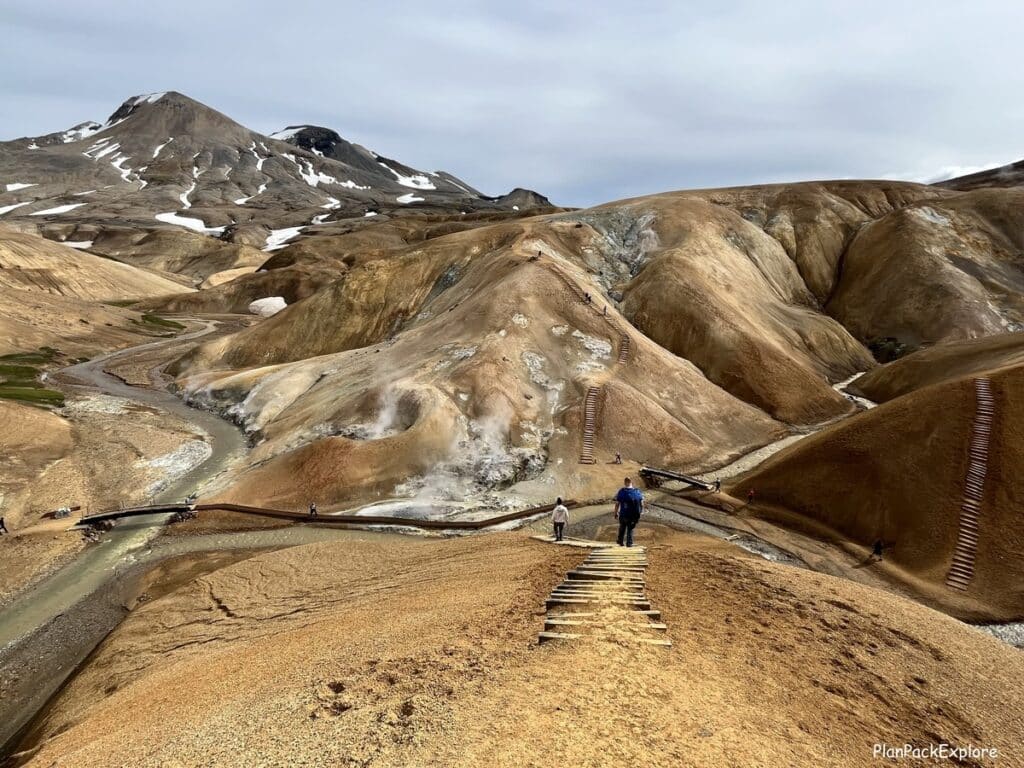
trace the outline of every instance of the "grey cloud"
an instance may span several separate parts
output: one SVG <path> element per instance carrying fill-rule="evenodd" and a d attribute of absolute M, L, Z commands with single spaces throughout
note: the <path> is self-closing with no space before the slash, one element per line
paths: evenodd
<path fill-rule="evenodd" d="M 1024 8 L 1011 2 L 872 2 L 827 4 L 805 0 L 772 6 L 751 2 L 631 3 L 443 2 L 439 3 L 184 0 L 168 7 L 103 0 L 92 2 L 9 0 L 3 10 L 4 45 L 0 50 L 0 136 L 11 138 L 63 129 L 84 119 L 103 119 L 130 94 L 177 89 L 262 132 L 304 122 L 329 125 L 350 139 L 419 167 L 449 169 L 491 194 L 527 185 L 562 203 L 582 205 L 669 189 L 829 177 L 934 177 L 950 167 L 1010 161 L 1024 155 L 1018 98 L 1024 80 L 1014 33 L 1024 21 Z"/>

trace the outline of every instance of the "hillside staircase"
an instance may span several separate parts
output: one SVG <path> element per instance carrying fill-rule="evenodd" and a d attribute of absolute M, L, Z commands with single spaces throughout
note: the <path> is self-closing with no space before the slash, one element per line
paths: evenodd
<path fill-rule="evenodd" d="M 546 615 L 544 629 L 538 636 L 538 643 L 605 638 L 614 641 L 670 648 L 672 642 L 663 636 L 668 627 L 660 621 L 661 613 L 653 609 L 645 593 L 646 550 L 642 547 L 603 547 L 591 551 L 585 562 L 567 573 L 565 580 L 554 589 L 546 601 Z"/>
<path fill-rule="evenodd" d="M 582 446 L 580 456 L 580 464 L 596 464 L 593 454 L 594 443 L 597 423 L 597 413 L 602 388 L 597 386 L 590 386 L 587 391 L 584 404 L 584 426 Z"/>
<path fill-rule="evenodd" d="M 623 334 L 620 339 L 618 362 L 620 365 L 628 362 L 631 347 L 630 336 Z"/>
<path fill-rule="evenodd" d="M 631 339 L 614 319 L 606 314 L 604 305 L 600 305 L 592 300 L 587 302 L 585 292 L 567 275 L 550 261 L 544 260 L 539 265 L 554 275 L 578 301 L 589 307 L 592 312 L 603 319 L 611 329 L 619 338 L 618 352 L 614 369 L 628 362 L 632 351 Z M 584 402 L 584 426 L 579 460 L 581 464 L 596 464 L 593 452 L 596 434 L 598 430 L 599 407 L 604 388 L 602 383 L 588 386 Z M 606 378 L 613 373 L 610 369 L 602 377 Z"/>
<path fill-rule="evenodd" d="M 956 545 L 946 581 L 948 587 L 965 591 L 973 579 L 980 526 L 980 514 L 983 501 L 995 407 L 990 380 L 986 378 L 978 378 L 974 380 L 976 405 L 969 450 L 969 458 L 964 495 L 960 510 L 959 531 Z"/>

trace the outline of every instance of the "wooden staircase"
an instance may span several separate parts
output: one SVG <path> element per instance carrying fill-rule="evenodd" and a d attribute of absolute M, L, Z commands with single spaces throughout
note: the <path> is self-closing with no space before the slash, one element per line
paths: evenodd
<path fill-rule="evenodd" d="M 586 303 L 585 292 L 578 285 L 559 269 L 545 260 L 541 266 L 554 275 L 570 292 L 577 300 L 585 304 L 595 314 L 603 318 L 613 331 L 619 335 L 619 345 L 616 366 L 627 363 L 631 354 L 631 341 L 629 335 L 624 333 L 620 325 L 604 313 L 604 305 L 600 308 L 594 302 Z M 579 463 L 584 464 L 596 464 L 593 452 L 597 425 L 598 412 L 603 386 L 597 383 L 588 387 L 584 403 L 584 426 Z"/>
<path fill-rule="evenodd" d="M 597 422 L 597 412 L 601 388 L 596 386 L 589 386 L 586 394 L 584 408 L 584 426 L 582 446 L 580 457 L 580 463 L 587 464 L 592 464 L 596 463 L 593 452 Z"/>
<path fill-rule="evenodd" d="M 957 542 L 945 584 L 951 588 L 965 591 L 973 578 L 980 525 L 980 515 L 988 466 L 988 454 L 995 411 L 990 379 L 979 378 L 974 381 L 975 386 L 976 408 L 969 450 L 969 459 L 964 496 L 960 511 L 959 532 Z"/>
<path fill-rule="evenodd" d="M 660 621 L 660 612 L 653 609 L 645 594 L 646 550 L 642 547 L 603 547 L 592 551 L 584 563 L 567 573 L 565 580 L 553 590 L 546 602 L 547 614 L 543 631 L 538 636 L 539 642 L 608 638 L 616 641 L 670 647 L 672 642 L 663 636 L 668 627 Z"/>

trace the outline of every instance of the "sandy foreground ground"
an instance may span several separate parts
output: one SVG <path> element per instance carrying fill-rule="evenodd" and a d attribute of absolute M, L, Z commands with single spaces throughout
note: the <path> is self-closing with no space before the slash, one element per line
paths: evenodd
<path fill-rule="evenodd" d="M 722 766 L 861 766 L 873 764 L 872 745 L 941 742 L 999 748 L 998 765 L 1024 766 L 1024 716 L 1017 697 L 1024 682 L 1024 654 L 936 612 L 871 588 L 761 560 L 723 542 L 652 525 L 641 529 L 639 541 L 649 547 L 647 593 L 667 624 L 672 649 L 636 646 L 614 634 L 575 643 L 536 645 L 543 622 L 543 598 L 587 552 L 533 541 L 523 532 L 441 540 L 401 538 L 316 544 L 260 555 L 207 575 L 141 606 L 110 636 L 29 737 L 39 745 L 32 766 L 435 766 Z"/>

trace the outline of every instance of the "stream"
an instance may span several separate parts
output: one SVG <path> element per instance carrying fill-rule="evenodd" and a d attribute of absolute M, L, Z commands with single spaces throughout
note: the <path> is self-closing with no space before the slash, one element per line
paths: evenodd
<path fill-rule="evenodd" d="M 34 584 L 0 611 L 0 744 L 6 745 L 95 646 L 123 619 L 123 576 L 141 561 L 140 552 L 159 534 L 168 514 L 160 513 L 121 522 L 98 543 L 87 547 L 66 565 Z M 105 394 L 123 398 L 169 413 L 198 428 L 208 436 L 211 452 L 208 458 L 171 483 L 153 498 L 156 503 L 178 500 L 215 477 L 246 450 L 246 439 L 237 427 L 213 414 L 190 408 L 169 392 L 132 386 L 103 370 L 116 359 L 171 344 L 178 344 L 205 336 L 217 330 L 217 321 L 201 320 L 204 328 L 169 339 L 161 339 L 114 352 L 66 368 L 47 377 L 71 392 Z"/>

